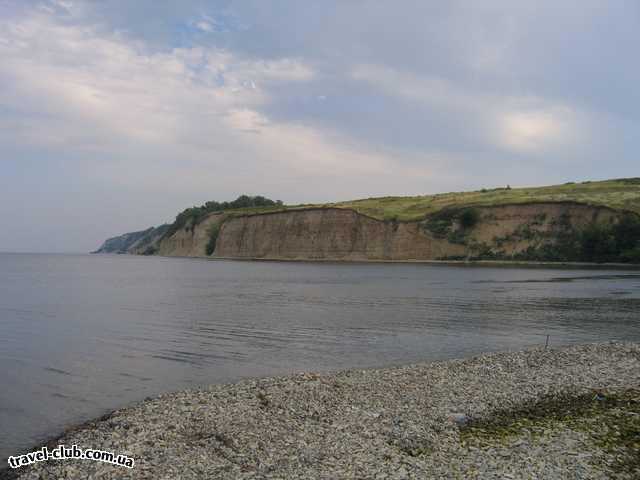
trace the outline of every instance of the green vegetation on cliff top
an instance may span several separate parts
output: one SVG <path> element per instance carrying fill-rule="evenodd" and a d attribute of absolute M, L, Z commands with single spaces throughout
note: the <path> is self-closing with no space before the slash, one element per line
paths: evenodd
<path fill-rule="evenodd" d="M 395 219 L 401 221 L 407 221 L 423 219 L 427 215 L 449 208 L 459 208 L 473 206 L 495 206 L 511 204 L 521 204 L 547 202 L 577 202 L 587 204 L 604 206 L 616 209 L 631 211 L 640 214 L 640 178 L 623 179 L 593 182 L 571 183 L 554 186 L 523 188 L 507 188 L 486 189 L 470 192 L 461 192 L 409 197 L 393 197 L 371 198 L 337 203 L 330 206 L 354 209 L 360 213 L 379 219 Z"/>
<path fill-rule="evenodd" d="M 382 220 L 413 221 L 423 219 L 427 216 L 446 209 L 458 209 L 474 206 L 493 206 L 547 202 L 574 202 L 634 212 L 640 215 L 640 177 L 613 180 L 576 183 L 571 182 L 561 185 L 538 187 L 515 188 L 505 187 L 466 192 L 457 192 L 405 197 L 381 197 L 323 204 L 284 205 L 279 201 L 274 201 L 260 197 L 248 197 L 244 195 L 234 202 L 209 202 L 201 207 L 195 207 L 186 210 L 179 215 L 170 233 L 187 224 L 187 219 L 191 218 L 193 224 L 199 223 L 208 213 L 224 211 L 227 216 L 240 216 L 319 208 L 339 208 L 352 209 L 362 214 Z"/>
<path fill-rule="evenodd" d="M 261 196 L 253 196 L 241 195 L 236 200 L 220 202 L 216 201 L 208 201 L 203 205 L 198 207 L 196 206 L 188 208 L 178 214 L 174 222 L 167 231 L 166 236 L 170 236 L 181 228 L 185 227 L 189 228 L 201 222 L 208 215 L 214 213 L 221 213 L 230 210 L 236 212 L 252 212 L 259 211 L 263 212 L 267 209 L 271 210 L 276 209 L 280 210 L 284 207 L 282 201 L 278 200 L 275 201 Z"/>

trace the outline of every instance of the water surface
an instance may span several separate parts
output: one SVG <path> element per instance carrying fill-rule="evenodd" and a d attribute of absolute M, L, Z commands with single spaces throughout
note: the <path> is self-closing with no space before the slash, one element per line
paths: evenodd
<path fill-rule="evenodd" d="M 545 342 L 548 334 L 553 345 L 612 340 L 640 340 L 640 272 L 630 271 L 502 267 L 498 268 L 413 264 L 335 264 L 214 261 L 195 259 L 100 255 L 48 255 L 0 254 L 0 457 L 4 459 L 69 426 L 158 393 L 211 383 L 234 381 L 243 377 L 282 374 L 300 371 L 366 367 L 468 356 L 486 351 L 515 349 Z"/>

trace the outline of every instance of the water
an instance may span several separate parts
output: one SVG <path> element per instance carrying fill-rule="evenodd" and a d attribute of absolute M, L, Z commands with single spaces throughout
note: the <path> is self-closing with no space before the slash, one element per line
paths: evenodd
<path fill-rule="evenodd" d="M 611 340 L 640 340 L 640 271 L 499 268 L 405 264 L 330 264 L 212 261 L 195 259 L 119 256 L 0 254 L 0 458 L 17 453 L 66 427 L 158 393 L 246 377 L 285 374 L 299 371 L 367 367 L 466 356 L 486 351 L 514 349 L 544 343 L 548 333 L 552 345 Z"/>

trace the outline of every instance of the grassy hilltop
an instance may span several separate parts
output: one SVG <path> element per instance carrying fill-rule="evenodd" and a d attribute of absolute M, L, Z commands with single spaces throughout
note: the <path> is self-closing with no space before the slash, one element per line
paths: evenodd
<path fill-rule="evenodd" d="M 323 204 L 275 205 L 228 209 L 224 212 L 234 216 L 249 215 L 312 208 L 345 208 L 352 209 L 362 214 L 381 220 L 414 221 L 423 219 L 427 216 L 446 209 L 457 209 L 475 206 L 495 206 L 511 204 L 522 204 L 548 202 L 575 202 L 592 205 L 606 206 L 614 209 L 634 212 L 640 215 L 640 177 L 633 178 L 576 183 L 572 182 L 560 185 L 537 187 L 514 188 L 504 187 L 465 192 L 456 192 L 416 196 L 392 196 L 362 199 Z"/>
<path fill-rule="evenodd" d="M 330 206 L 353 209 L 363 214 L 380 219 L 396 219 L 400 221 L 420 220 L 426 216 L 448 208 L 460 208 L 474 206 L 493 206 L 509 204 L 520 204 L 546 202 L 576 202 L 593 205 L 601 205 L 616 209 L 632 211 L 640 215 L 640 178 L 624 179 L 577 183 L 541 187 L 484 189 L 470 192 L 459 192 L 409 197 L 385 197 L 356 200 L 337 203 Z"/>
<path fill-rule="evenodd" d="M 518 188 L 504 187 L 465 192 L 456 192 L 416 196 L 392 196 L 362 199 L 322 204 L 285 205 L 280 201 L 275 201 L 261 197 L 251 197 L 243 195 L 233 202 L 209 202 L 199 207 L 188 208 L 179 214 L 167 233 L 169 235 L 186 225 L 196 225 L 207 215 L 214 212 L 225 213 L 227 217 L 261 214 L 294 210 L 317 208 L 339 208 L 352 209 L 362 214 L 381 220 L 411 221 L 422 220 L 426 217 L 447 209 L 459 209 L 477 206 L 495 206 L 513 204 L 526 204 L 546 202 L 574 202 L 611 208 L 640 214 L 640 177 L 601 181 L 571 182 L 560 185 Z"/>

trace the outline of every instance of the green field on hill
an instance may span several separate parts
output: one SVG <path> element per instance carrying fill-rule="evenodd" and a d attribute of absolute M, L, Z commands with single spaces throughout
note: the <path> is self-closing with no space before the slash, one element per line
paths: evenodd
<path fill-rule="evenodd" d="M 373 198 L 349 201 L 328 205 L 343 208 L 351 208 L 363 214 L 380 219 L 407 221 L 423 219 L 427 215 L 449 208 L 459 208 L 473 206 L 493 206 L 509 204 L 520 204 L 546 202 L 565 202 L 570 201 L 593 205 L 600 205 L 618 209 L 631 211 L 640 214 L 640 178 L 629 178 L 594 182 L 572 183 L 545 187 L 484 189 L 470 192 L 458 192 L 409 197 L 389 197 Z"/>
<path fill-rule="evenodd" d="M 549 186 L 517 188 L 504 187 L 465 192 L 456 192 L 417 196 L 398 197 L 394 196 L 363 199 L 323 204 L 284 205 L 280 203 L 263 206 L 254 206 L 242 208 L 209 208 L 205 205 L 185 210 L 179 222 L 180 226 L 184 225 L 189 217 L 193 218 L 193 223 L 198 223 L 208 213 L 224 213 L 228 216 L 240 216 L 319 208 L 339 208 L 352 209 L 362 214 L 381 220 L 409 221 L 422 220 L 427 216 L 446 209 L 457 209 L 475 206 L 492 206 L 548 202 L 575 202 L 592 205 L 596 205 L 634 212 L 640 215 L 640 177 L 601 181 L 590 181 Z"/>

